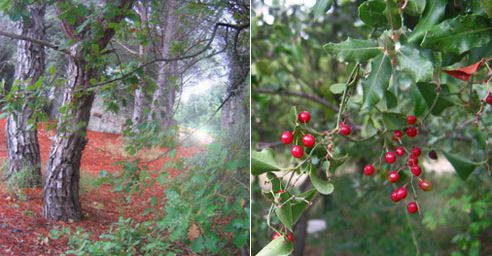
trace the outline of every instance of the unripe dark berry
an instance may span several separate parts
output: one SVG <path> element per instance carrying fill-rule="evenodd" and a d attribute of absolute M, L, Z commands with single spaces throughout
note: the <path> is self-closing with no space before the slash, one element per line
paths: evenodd
<path fill-rule="evenodd" d="M 398 200 L 402 200 L 402 199 L 406 198 L 406 197 L 408 193 L 407 189 L 405 187 L 401 187 L 396 190 Z"/>
<path fill-rule="evenodd" d="M 396 156 L 394 152 L 390 151 L 387 151 L 385 155 L 385 159 L 388 164 L 393 164 L 396 160 Z"/>
<path fill-rule="evenodd" d="M 403 156 L 405 154 L 405 150 L 403 146 L 397 146 L 395 150 L 395 153 L 399 156 Z"/>
<path fill-rule="evenodd" d="M 416 116 L 412 115 L 408 115 L 406 119 L 408 124 L 412 125 L 416 123 L 417 121 L 417 120 Z"/>
<path fill-rule="evenodd" d="M 305 123 L 309 122 L 311 118 L 310 113 L 306 111 L 303 111 L 298 114 L 298 119 L 301 123 Z"/>
<path fill-rule="evenodd" d="M 424 191 L 431 191 L 432 189 L 432 183 L 430 181 L 426 180 L 423 180 L 423 179 L 418 182 L 419 187 Z"/>
<path fill-rule="evenodd" d="M 291 133 L 293 132 L 288 131 L 284 131 L 281 136 L 281 140 L 284 144 L 288 144 L 292 143 L 292 142 L 294 138 L 293 134 Z"/>
<path fill-rule="evenodd" d="M 407 207 L 407 211 L 412 214 L 416 213 L 418 210 L 418 206 L 416 202 L 411 202 L 409 203 L 408 203 Z"/>
<path fill-rule="evenodd" d="M 388 175 L 388 180 L 392 183 L 394 183 L 398 181 L 400 177 L 400 176 L 397 171 L 391 171 Z"/>
<path fill-rule="evenodd" d="M 282 235 L 278 234 L 280 233 L 276 233 L 272 236 L 272 240 L 274 240 Z"/>
<path fill-rule="evenodd" d="M 394 202 L 398 202 L 399 201 L 398 197 L 397 190 L 393 190 L 395 191 L 392 191 L 391 196 L 390 196 L 392 201 Z"/>
<path fill-rule="evenodd" d="M 410 169 L 413 175 L 417 176 L 417 177 L 421 175 L 422 171 L 422 169 L 417 165 L 413 166 Z"/>
<path fill-rule="evenodd" d="M 410 127 L 406 129 L 406 134 L 410 137 L 415 137 L 418 133 L 417 129 L 414 127 Z"/>
<path fill-rule="evenodd" d="M 340 130 L 339 133 L 346 136 L 350 135 L 351 131 L 351 127 L 342 123 L 340 126 Z"/>
<path fill-rule="evenodd" d="M 298 145 L 296 145 L 292 147 L 291 151 L 292 155 L 296 158 L 301 158 L 303 155 L 304 151 L 302 147 Z"/>
<path fill-rule="evenodd" d="M 363 173 L 368 176 L 372 175 L 375 171 L 375 169 L 373 165 L 372 164 L 369 164 L 365 165 L 365 166 L 363 170 Z"/>
<path fill-rule="evenodd" d="M 302 144 L 303 142 L 304 146 L 308 147 L 312 147 L 314 146 L 316 141 L 314 136 L 310 135 L 312 134 L 307 134 L 305 135 L 304 135 L 302 139 Z"/>
<path fill-rule="evenodd" d="M 489 93 L 487 97 L 486 98 L 486 102 L 490 105 L 492 105 L 492 94 Z"/>
<path fill-rule="evenodd" d="M 434 160 L 437 160 L 438 158 L 436 151 L 432 150 L 431 150 L 428 155 L 430 156 L 428 157 Z"/>
<path fill-rule="evenodd" d="M 417 147 L 412 148 L 411 152 L 411 156 L 414 157 L 419 157 L 421 155 L 421 151 L 420 147 L 416 146 Z"/>

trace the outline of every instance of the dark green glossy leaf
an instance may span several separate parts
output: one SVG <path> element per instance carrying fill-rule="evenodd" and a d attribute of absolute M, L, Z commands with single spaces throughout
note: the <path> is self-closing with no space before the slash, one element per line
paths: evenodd
<path fill-rule="evenodd" d="M 294 244 L 283 237 L 277 237 L 279 238 L 273 240 L 259 252 L 255 255 L 258 256 L 287 256 L 291 254 L 293 252 L 294 248 Z"/>
<path fill-rule="evenodd" d="M 290 202 L 286 203 L 280 208 L 278 207 L 275 208 L 275 212 L 277 216 L 284 226 L 290 230 L 292 230 L 293 220 L 292 211 L 292 207 Z"/>
<path fill-rule="evenodd" d="M 420 54 L 419 50 L 413 47 L 405 45 L 400 48 L 397 52 L 398 66 L 401 70 L 409 75 L 416 82 L 423 81 L 427 81 L 432 79 L 433 71 L 433 66 L 431 62 L 426 58 Z"/>
<path fill-rule="evenodd" d="M 386 8 L 384 12 L 386 16 L 387 21 L 391 28 L 394 30 L 401 28 L 402 24 L 402 17 L 401 15 L 399 6 L 392 0 L 386 0 Z"/>
<path fill-rule="evenodd" d="M 428 83 L 420 82 L 421 83 L 417 83 L 417 86 L 419 91 L 421 95 L 424 99 L 428 108 L 430 108 L 432 105 L 435 99 L 436 95 L 437 95 L 435 90 L 436 86 L 432 83 Z M 453 102 L 446 98 L 442 96 L 439 96 L 435 105 L 431 112 L 434 115 L 439 115 L 447 108 L 453 105 Z"/>
<path fill-rule="evenodd" d="M 312 189 L 298 195 L 296 197 L 303 198 L 307 201 L 298 200 L 294 201 L 296 202 L 292 204 L 292 222 L 293 224 L 297 223 L 297 222 L 302 215 L 302 214 L 309 205 L 306 201 L 311 202 L 316 194 L 316 189 Z"/>
<path fill-rule="evenodd" d="M 371 61 L 371 71 L 366 79 L 362 82 L 363 90 L 363 108 L 368 108 L 373 106 L 379 102 L 384 96 L 386 90 L 388 86 L 392 70 L 389 58 L 385 54 L 381 54 Z"/>
<path fill-rule="evenodd" d="M 361 62 L 366 61 L 376 56 L 381 53 L 384 49 L 381 47 L 379 47 L 377 41 L 373 40 L 361 40 L 349 38 L 343 42 L 339 43 L 329 43 L 324 45 L 323 47 L 328 53 L 332 54 L 336 54 L 338 60 L 342 61 L 355 62 Z"/>
<path fill-rule="evenodd" d="M 252 160 L 251 173 L 254 175 L 258 175 L 267 172 L 274 171 L 278 171 L 280 168 L 274 157 L 273 151 L 270 149 L 264 149 L 260 152 L 256 151 L 252 151 Z"/>
<path fill-rule="evenodd" d="M 382 26 L 386 24 L 386 18 L 383 12 L 386 8 L 386 4 L 382 1 L 366 1 L 359 6 L 358 10 L 360 19 L 366 24 L 370 26 Z"/>
<path fill-rule="evenodd" d="M 386 105 L 387 109 L 391 109 L 397 107 L 398 101 L 398 100 L 395 95 L 391 92 L 390 91 L 386 91 L 385 95 Z"/>
<path fill-rule="evenodd" d="M 426 6 L 425 11 L 422 18 L 415 27 L 413 31 L 408 39 L 411 42 L 420 42 L 423 37 L 428 30 L 433 26 L 441 21 L 445 13 L 445 8 L 448 1 L 446 0 L 428 0 Z"/>
<path fill-rule="evenodd" d="M 406 117 L 405 115 L 401 113 L 389 112 L 383 112 L 382 114 L 383 118 L 383 122 L 386 129 L 393 130 L 395 130 L 400 129 L 406 125 Z"/>
<path fill-rule="evenodd" d="M 426 0 L 408 0 L 407 7 L 406 5 L 405 12 L 408 13 L 408 14 L 416 16 L 421 14 L 424 12 L 426 5 Z M 429 0 L 432 1 L 434 0 Z"/>
<path fill-rule="evenodd" d="M 334 192 L 334 185 L 328 180 L 323 180 L 319 177 L 317 176 L 316 169 L 311 164 L 309 167 L 309 176 L 312 183 L 318 192 L 324 195 L 328 195 Z"/>
<path fill-rule="evenodd" d="M 447 152 L 443 152 L 446 157 L 460 177 L 461 179 L 466 180 L 469 176 L 474 170 L 477 166 L 477 164 L 469 160 L 462 156 L 454 154 Z"/>
<path fill-rule="evenodd" d="M 467 16 L 460 16 L 450 20 L 446 20 L 439 24 L 432 27 L 427 33 L 421 45 L 426 48 L 430 48 L 437 51 L 445 52 L 449 52 L 457 54 L 461 54 L 473 48 L 480 47 L 489 43 L 492 39 L 492 25 L 489 19 L 481 16 L 473 15 L 469 15 Z"/>

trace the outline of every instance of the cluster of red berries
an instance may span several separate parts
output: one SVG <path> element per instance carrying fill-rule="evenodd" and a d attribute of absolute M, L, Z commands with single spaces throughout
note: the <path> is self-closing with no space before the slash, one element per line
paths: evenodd
<path fill-rule="evenodd" d="M 287 239 L 291 242 L 293 242 L 293 237 L 292 233 L 289 232 L 287 235 Z M 279 233 L 275 233 L 272 237 L 272 240 L 275 240 L 277 238 L 283 236 Z"/>
<path fill-rule="evenodd" d="M 422 171 L 421 167 L 419 165 L 419 158 L 422 152 L 419 146 L 415 146 L 409 151 L 409 155 L 406 159 L 401 168 L 389 172 L 387 178 L 390 183 L 397 183 L 400 179 L 400 172 L 406 168 L 408 168 L 413 175 L 418 179 L 418 186 L 424 191 L 429 191 L 433 188 L 431 182 L 420 178 Z M 384 156 L 385 162 L 390 165 L 394 164 L 397 160 L 397 157 L 402 157 L 408 152 L 403 145 L 400 145 L 395 148 L 395 151 L 387 151 Z M 408 183 L 392 191 L 391 196 L 391 201 L 398 202 L 406 198 L 408 193 L 407 188 Z M 417 118 L 413 115 L 411 115 L 406 118 L 407 124 L 412 125 L 406 129 L 406 134 L 413 139 L 417 134 L 417 128 L 413 126 L 417 123 Z M 407 210 L 410 213 L 417 213 L 419 208 L 417 202 L 413 201 L 408 203 Z M 375 168 L 373 164 L 368 164 L 363 169 L 363 173 L 369 176 L 374 174 Z M 401 143 L 401 140 L 403 136 L 403 132 L 400 129 L 393 132 L 393 139 Z M 433 154 L 434 155 L 436 151 L 431 151 Z"/>
<path fill-rule="evenodd" d="M 310 148 L 314 146 L 316 142 L 316 140 L 314 136 L 308 133 L 302 137 L 302 143 L 305 147 Z M 281 136 L 281 141 L 285 144 L 287 145 L 292 143 L 294 139 L 294 133 L 290 131 L 284 131 Z M 302 146 L 298 145 L 294 145 L 291 150 L 292 155 L 296 158 L 301 158 L 304 154 L 304 149 Z M 299 113 L 298 118 L 299 122 L 303 123 L 307 123 L 310 121 L 311 117 L 310 113 L 306 111 L 303 111 Z"/>
<path fill-rule="evenodd" d="M 492 105 L 492 93 L 489 93 L 486 98 L 486 102 L 490 105 Z"/>

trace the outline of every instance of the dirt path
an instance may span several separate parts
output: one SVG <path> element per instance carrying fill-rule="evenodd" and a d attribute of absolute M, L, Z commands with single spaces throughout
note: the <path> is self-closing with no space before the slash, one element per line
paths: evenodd
<path fill-rule="evenodd" d="M 67 249 L 67 239 L 53 240 L 46 238 L 52 228 L 69 227 L 73 230 L 78 226 L 91 231 L 94 238 L 106 231 L 113 222 L 117 221 L 121 212 L 126 217 L 130 216 L 140 219 L 140 214 L 146 207 L 150 207 L 150 200 L 153 195 L 161 199 L 165 188 L 155 186 L 145 190 L 142 196 L 134 199 L 130 206 L 120 204 L 116 193 L 112 192 L 109 185 L 104 185 L 96 189 L 89 187 L 85 188 L 82 183 L 81 201 L 85 219 L 79 222 L 66 224 L 62 222 L 46 221 L 42 215 L 42 188 L 23 191 L 28 199 L 23 201 L 8 193 L 4 187 L 0 187 L 0 255 L 58 255 Z M 96 178 L 101 170 L 106 170 L 111 173 L 117 173 L 120 168 L 113 163 L 126 159 L 122 153 L 123 142 L 120 135 L 88 131 L 88 142 L 83 154 L 81 166 L 81 178 L 90 181 Z M 43 124 L 38 132 L 43 167 L 44 171 L 54 131 L 47 131 Z M 3 118 L 0 122 L 0 162 L 4 162 L 7 158 L 5 131 L 5 121 Z M 198 152 L 199 148 L 189 148 L 179 147 L 176 154 L 181 157 L 189 157 Z M 149 167 L 154 170 L 160 170 L 163 164 L 170 159 L 162 158 L 152 163 Z M 179 174 L 179 170 L 166 170 L 174 177 Z M 159 155 L 159 150 L 151 152 L 155 155 Z M 162 207 L 162 202 L 158 202 L 158 207 Z M 161 153 L 166 149 L 160 149 Z"/>

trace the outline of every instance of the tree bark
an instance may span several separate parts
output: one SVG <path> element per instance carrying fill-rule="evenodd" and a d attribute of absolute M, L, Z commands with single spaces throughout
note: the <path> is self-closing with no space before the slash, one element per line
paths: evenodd
<path fill-rule="evenodd" d="M 90 116 L 90 112 L 95 95 L 91 92 L 79 92 L 75 93 L 75 91 L 88 86 L 91 78 L 95 78 L 98 74 L 98 70 L 88 67 L 88 65 L 79 54 L 74 55 L 79 57 L 69 57 L 67 72 L 70 78 L 65 87 L 62 106 L 67 107 L 66 112 L 59 114 L 56 136 L 51 147 L 44 188 L 44 198 L 43 213 L 46 218 L 57 220 L 78 220 L 82 218 L 79 196 L 80 162 L 83 150 L 87 142 L 85 136 Z"/>
<path fill-rule="evenodd" d="M 36 122 L 30 119 L 33 115 L 33 111 L 30 105 L 32 103 L 27 99 L 29 96 L 26 87 L 37 82 L 43 74 L 45 67 L 45 52 L 44 47 L 38 44 L 28 41 L 19 40 L 17 46 L 15 79 L 21 82 L 18 85 L 21 96 L 24 100 L 20 111 L 15 111 L 9 114 L 6 127 L 8 156 L 8 167 L 5 174 L 5 178 L 8 183 L 15 181 L 15 185 L 23 187 L 32 187 L 41 186 L 41 181 L 40 154 L 37 134 L 37 130 L 34 125 L 29 125 L 29 122 Z M 44 40 L 45 34 L 44 18 L 45 12 L 45 5 L 34 4 L 27 7 L 30 15 L 30 17 L 21 20 L 19 26 L 21 30 L 21 35 L 40 40 Z"/>
<path fill-rule="evenodd" d="M 167 131 L 171 126 L 173 118 L 173 111 L 176 95 L 177 79 L 173 78 L 176 74 L 175 62 L 160 62 L 158 68 L 158 75 L 157 79 L 158 87 L 153 95 L 152 101 L 150 118 L 156 118 L 158 121 L 163 131 Z M 170 47 L 173 40 L 175 39 L 177 23 L 177 0 L 170 0 L 166 2 L 165 9 L 165 21 L 160 48 L 160 54 L 162 58 L 170 58 Z"/>
<path fill-rule="evenodd" d="M 79 195 L 80 163 L 83 150 L 87 142 L 85 137 L 90 116 L 90 112 L 94 98 L 94 93 L 88 90 L 92 79 L 98 79 L 100 74 L 99 65 L 85 61 L 94 57 L 88 48 L 83 46 L 88 42 L 96 42 L 100 50 L 105 49 L 115 32 L 112 27 L 103 27 L 113 23 L 118 23 L 126 16 L 124 11 L 133 7 L 133 0 L 121 0 L 116 3 L 110 2 L 111 8 L 119 8 L 121 13 L 108 20 L 101 18 L 100 22 L 103 26 L 102 33 L 92 34 L 88 32 L 74 36 L 75 27 L 66 20 L 62 20 L 62 27 L 66 36 L 77 41 L 69 50 L 67 74 L 68 80 L 65 86 L 62 106 L 65 110 L 60 112 L 58 116 L 57 132 L 51 147 L 45 179 L 43 213 L 47 219 L 58 220 L 80 220 L 82 216 Z M 60 0 L 59 5 L 67 3 Z"/>

